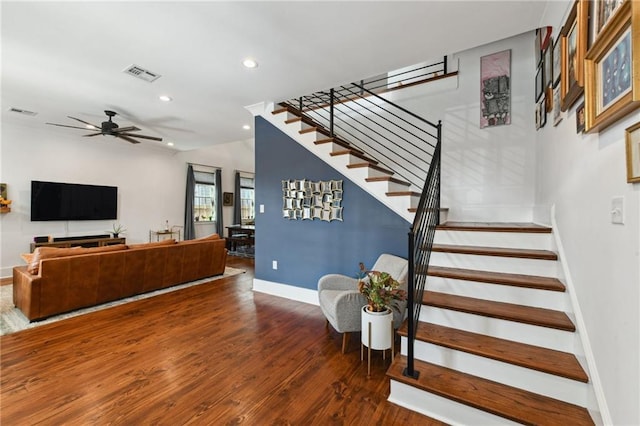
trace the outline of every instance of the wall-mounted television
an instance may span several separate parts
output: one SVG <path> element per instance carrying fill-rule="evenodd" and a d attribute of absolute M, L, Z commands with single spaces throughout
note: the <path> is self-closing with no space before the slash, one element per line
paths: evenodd
<path fill-rule="evenodd" d="M 98 220 L 117 219 L 117 187 L 40 181 L 31 181 L 31 221 Z"/>

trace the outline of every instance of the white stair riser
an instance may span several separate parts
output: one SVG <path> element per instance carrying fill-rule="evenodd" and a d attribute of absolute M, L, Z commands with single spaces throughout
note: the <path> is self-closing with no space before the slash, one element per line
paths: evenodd
<path fill-rule="evenodd" d="M 497 272 L 517 274 L 558 278 L 559 266 L 558 262 L 554 261 L 534 259 L 528 259 L 492 256 L 462 254 L 441 252 L 431 252 L 430 265 L 493 272 Z"/>
<path fill-rule="evenodd" d="M 491 359 L 421 341 L 416 341 L 414 348 L 416 359 L 449 368 L 510 386 L 582 406 L 586 405 L 587 391 L 587 384 L 577 381 Z M 403 336 L 401 343 L 401 353 L 406 356 L 407 340 Z"/>
<path fill-rule="evenodd" d="M 575 333 L 544 327 L 460 312 L 423 305 L 421 309 L 419 321 L 429 322 L 449 327 L 500 338 L 566 352 L 573 352 L 575 341 Z"/>
<path fill-rule="evenodd" d="M 419 389 L 394 380 L 390 380 L 390 394 L 387 400 L 395 404 L 420 413 L 451 425 L 465 425 L 502 426 L 519 425 L 509 420 L 452 400 Z"/>
<path fill-rule="evenodd" d="M 484 283 L 446 278 L 438 277 L 428 277 L 426 286 L 428 290 L 448 294 L 507 303 L 564 311 L 568 303 L 568 295 L 562 292 L 525 288 L 489 283 Z"/>
<path fill-rule="evenodd" d="M 390 176 L 389 174 L 375 169 L 370 167 L 360 167 L 356 168 L 350 168 L 351 172 L 359 179 L 364 180 L 368 178 L 379 177 L 386 177 Z"/>
<path fill-rule="evenodd" d="M 376 189 L 374 190 L 381 191 L 386 194 L 386 192 L 398 192 L 411 190 L 409 186 L 390 181 L 381 181 L 379 182 L 368 182 L 368 186 L 369 185 Z M 394 196 L 389 198 L 395 198 Z"/>
<path fill-rule="evenodd" d="M 552 250 L 552 235 L 545 233 L 523 233 L 501 232 L 467 231 L 441 230 L 437 230 L 433 241 L 438 244 L 449 244 L 479 246 L 512 248 L 533 249 Z"/>

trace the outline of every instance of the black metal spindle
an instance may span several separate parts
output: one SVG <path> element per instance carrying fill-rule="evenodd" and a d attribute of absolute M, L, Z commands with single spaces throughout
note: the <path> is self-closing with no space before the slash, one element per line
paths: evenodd
<path fill-rule="evenodd" d="M 329 123 L 329 127 L 330 137 L 334 137 L 334 89 L 330 89 L 330 108 Z"/>

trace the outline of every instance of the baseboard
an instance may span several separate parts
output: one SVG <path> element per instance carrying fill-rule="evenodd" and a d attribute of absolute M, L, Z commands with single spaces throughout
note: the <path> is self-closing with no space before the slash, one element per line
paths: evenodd
<path fill-rule="evenodd" d="M 318 306 L 319 306 L 318 294 L 316 290 L 307 289 L 286 284 L 277 283 L 254 278 L 253 283 L 253 291 L 268 294 Z"/>
<path fill-rule="evenodd" d="M 586 407 L 589 411 L 596 424 L 603 424 L 607 425 L 612 424 L 612 422 L 601 381 L 597 369 L 595 359 L 588 335 L 586 331 L 586 325 L 579 304 L 564 250 L 560 233 L 555 216 L 555 205 L 552 205 L 550 216 L 551 220 L 552 234 L 556 244 L 556 248 L 558 256 L 558 260 L 562 268 L 565 282 L 572 306 L 576 324 L 583 350 L 590 382 L 592 386 L 595 400 Z"/>

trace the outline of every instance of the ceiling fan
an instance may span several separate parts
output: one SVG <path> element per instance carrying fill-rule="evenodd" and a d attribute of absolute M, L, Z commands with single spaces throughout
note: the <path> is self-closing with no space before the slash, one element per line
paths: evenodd
<path fill-rule="evenodd" d="M 136 138 L 158 141 L 162 141 L 162 138 L 131 133 L 129 132 L 136 132 L 142 130 L 134 126 L 119 127 L 117 123 L 113 122 L 112 119 L 118 113 L 108 110 L 103 111 L 108 117 L 108 121 L 103 121 L 100 126 L 98 126 L 78 118 L 67 116 L 70 118 L 86 125 L 83 127 L 51 123 L 45 123 L 51 125 L 86 130 L 96 130 L 96 132 L 84 135 L 86 137 L 90 137 L 100 135 L 108 135 L 123 139 L 134 144 L 141 143 Z"/>

